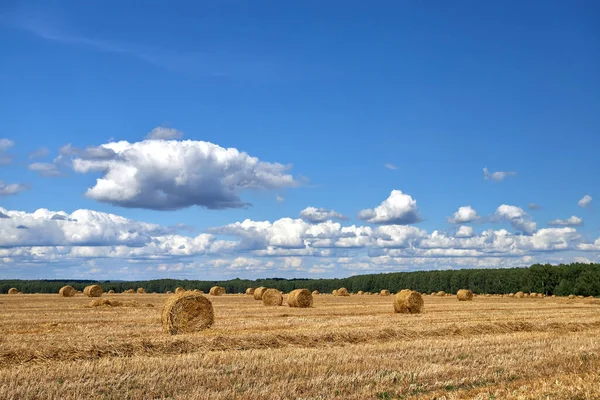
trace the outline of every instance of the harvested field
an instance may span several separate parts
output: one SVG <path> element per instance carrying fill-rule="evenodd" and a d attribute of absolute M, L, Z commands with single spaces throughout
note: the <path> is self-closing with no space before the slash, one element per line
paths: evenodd
<path fill-rule="evenodd" d="M 425 296 L 423 314 L 394 314 L 393 296 L 314 296 L 313 308 L 265 307 L 250 296 L 230 294 L 211 297 L 216 321 L 210 328 L 198 333 L 173 336 L 165 333 L 161 324 L 161 309 L 169 295 L 147 294 L 143 299 L 156 307 L 87 307 L 91 300 L 83 296 L 65 298 L 55 295 L 0 295 L 0 398 L 123 399 L 167 398 L 184 399 L 430 399 L 434 398 L 459 399 L 596 399 L 600 397 L 600 305 L 590 299 L 479 297 L 460 303 L 455 297 Z M 115 293 L 110 300 L 126 302 L 132 297 Z"/>

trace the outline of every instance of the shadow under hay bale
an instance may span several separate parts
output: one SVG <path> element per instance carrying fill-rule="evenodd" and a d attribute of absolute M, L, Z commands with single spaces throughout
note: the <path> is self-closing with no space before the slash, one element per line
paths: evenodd
<path fill-rule="evenodd" d="M 212 304 L 208 298 L 201 294 L 184 291 L 169 298 L 164 305 L 161 316 L 163 328 L 166 332 L 173 335 L 177 334 L 197 332 L 209 328 L 214 322 L 214 312 Z"/>
<path fill-rule="evenodd" d="M 424 304 L 424 302 L 421 294 L 415 291 L 409 290 L 402 290 L 401 292 L 397 293 L 394 299 L 394 309 L 395 313 L 402 313 L 417 314 L 422 312 Z"/>
<path fill-rule="evenodd" d="M 63 297 L 74 297 L 76 293 L 76 291 L 72 286 L 68 285 L 67 286 L 63 286 L 59 291 L 59 295 Z"/>
<path fill-rule="evenodd" d="M 312 307 L 313 303 L 313 298 L 311 292 L 307 289 L 296 289 L 292 291 L 287 295 L 287 302 L 290 307 L 299 308 L 307 308 Z"/>
<path fill-rule="evenodd" d="M 264 306 L 281 306 L 283 302 L 283 295 L 276 289 L 267 289 L 262 295 L 262 301 Z"/>
<path fill-rule="evenodd" d="M 102 288 L 98 285 L 90 285 L 85 287 L 83 292 L 85 296 L 90 297 L 101 297 L 103 293 L 103 292 Z"/>

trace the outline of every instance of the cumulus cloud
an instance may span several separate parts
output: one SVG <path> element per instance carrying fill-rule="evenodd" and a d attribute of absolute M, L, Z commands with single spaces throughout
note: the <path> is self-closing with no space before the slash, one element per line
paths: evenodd
<path fill-rule="evenodd" d="M 239 198 L 241 192 L 254 189 L 273 189 L 297 186 L 299 182 L 286 172 L 289 167 L 276 163 L 264 162 L 234 148 L 226 149 L 212 143 L 199 141 L 147 140 L 141 142 L 131 143 L 125 141 L 109 143 L 96 148 L 93 152 L 94 157 L 90 157 L 91 150 L 73 159 L 73 169 L 78 173 L 99 172 L 103 175 L 86 193 L 87 197 L 100 201 L 124 207 L 160 210 L 175 210 L 196 205 L 211 209 L 241 208 L 250 205 Z"/>
<path fill-rule="evenodd" d="M 455 235 L 456 237 L 465 238 L 470 238 L 470 237 L 474 236 L 473 228 L 470 226 L 466 226 L 462 225 L 464 226 L 460 226 Z"/>
<path fill-rule="evenodd" d="M 567 219 L 556 219 L 548 222 L 549 227 L 550 226 L 582 226 L 584 221 L 580 218 L 576 216 L 572 216 Z"/>
<path fill-rule="evenodd" d="M 11 164 L 13 160 L 12 156 L 6 153 L 10 148 L 14 146 L 14 141 L 4 138 L 0 138 L 0 165 L 6 165 Z"/>
<path fill-rule="evenodd" d="M 416 200 L 409 195 L 404 193 L 400 190 L 392 190 L 390 196 L 379 205 L 373 209 L 364 209 L 358 214 L 359 219 L 375 224 L 396 224 L 401 225 L 412 224 L 421 221 Z"/>
<path fill-rule="evenodd" d="M 307 207 L 300 212 L 300 217 L 305 220 L 314 223 L 324 222 L 328 220 L 345 220 L 349 218 L 331 209 L 323 208 Z"/>
<path fill-rule="evenodd" d="M 448 218 L 448 222 L 455 224 L 459 224 L 472 222 L 480 219 L 475 209 L 468 205 L 468 206 L 459 207 L 459 208 L 452 216 Z"/>
<path fill-rule="evenodd" d="M 33 163 L 28 166 L 29 170 L 37 172 L 42 176 L 51 177 L 60 175 L 60 171 L 57 165 L 53 163 Z"/>
<path fill-rule="evenodd" d="M 536 224 L 524 210 L 518 207 L 510 205 L 501 205 L 496 211 L 495 215 L 498 219 L 509 222 L 514 229 L 521 231 L 526 234 L 532 234 L 536 229 Z"/>
<path fill-rule="evenodd" d="M 181 139 L 183 136 L 183 132 L 176 129 L 163 127 L 155 127 L 151 132 L 147 134 L 146 139 L 155 140 Z"/>
<path fill-rule="evenodd" d="M 502 181 L 506 178 L 508 177 L 512 177 L 516 175 L 516 172 L 512 171 L 502 171 L 490 172 L 486 166 L 484 169 L 483 167 L 484 178 L 485 180 Z"/>
<path fill-rule="evenodd" d="M 397 170 L 397 167 L 394 165 L 389 163 L 385 163 L 387 164 L 384 164 L 385 168 L 386 168 L 390 170 Z"/>
<path fill-rule="evenodd" d="M 583 196 L 578 202 L 579 207 L 580 207 L 584 208 L 589 206 L 592 200 L 592 197 L 589 195 L 587 194 Z"/>
<path fill-rule="evenodd" d="M 0 181 L 0 197 L 5 196 L 14 195 L 29 189 L 29 186 L 24 184 L 16 183 L 18 184 L 7 184 L 2 181 Z"/>

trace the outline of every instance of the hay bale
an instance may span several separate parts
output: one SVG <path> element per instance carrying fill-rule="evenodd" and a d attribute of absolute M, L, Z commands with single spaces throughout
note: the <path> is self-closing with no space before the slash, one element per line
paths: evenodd
<path fill-rule="evenodd" d="M 437 292 L 431 292 L 431 294 L 429 295 L 433 296 L 437 296 Z"/>
<path fill-rule="evenodd" d="M 529 298 L 530 296 L 530 294 L 526 293 L 524 294 L 524 298 Z"/>
<path fill-rule="evenodd" d="M 538 296 L 537 293 L 533 292 L 531 294 L 530 292 L 530 297 L 533 297 L 534 298 Z"/>
<path fill-rule="evenodd" d="M 386 289 L 382 290 L 380 292 L 381 297 L 382 296 L 390 296 L 390 291 Z"/>
<path fill-rule="evenodd" d="M 342 288 L 336 290 L 334 294 L 336 296 L 349 296 L 349 291 L 348 293 L 347 289 L 342 287 Z"/>
<path fill-rule="evenodd" d="M 575 299 L 575 295 L 571 294 L 568 296 L 568 299 Z"/>
<path fill-rule="evenodd" d="M 578 295 L 577 298 L 582 299 L 585 297 L 582 295 Z"/>
<path fill-rule="evenodd" d="M 253 295 L 255 300 L 262 300 L 263 294 L 267 289 L 266 287 L 262 287 L 262 286 L 255 289 Z"/>
<path fill-rule="evenodd" d="M 132 294 L 136 292 L 134 290 L 130 288 L 130 289 L 125 290 L 123 293 L 128 294 Z"/>
<path fill-rule="evenodd" d="M 524 298 L 524 292 L 520 291 L 518 291 L 515 295 L 516 298 Z"/>
<path fill-rule="evenodd" d="M 13 287 L 8 290 L 8 294 L 12 294 L 11 295 L 20 293 L 18 289 Z"/>
<path fill-rule="evenodd" d="M 217 296 L 224 295 L 226 292 L 225 288 L 224 288 L 220 286 L 215 286 L 211 287 L 209 294 L 215 296 Z"/>
<path fill-rule="evenodd" d="M 337 292 L 338 291 L 334 289 L 332 292 L 332 296 L 333 294 L 335 296 Z"/>
<path fill-rule="evenodd" d="M 85 287 L 83 292 L 85 296 L 90 297 L 98 297 L 102 296 L 103 292 L 102 288 L 98 285 L 90 285 Z"/>
<path fill-rule="evenodd" d="M 177 287 L 175 290 L 175 294 L 178 294 L 186 292 L 186 291 L 187 290 L 182 287 Z"/>
<path fill-rule="evenodd" d="M 201 294 L 205 294 L 204 293 L 202 290 L 198 289 L 194 289 L 193 292 Z"/>
<path fill-rule="evenodd" d="M 59 290 L 59 295 L 63 297 L 74 297 L 76 293 L 76 291 L 72 286 L 68 285 L 64 286 Z"/>
<path fill-rule="evenodd" d="M 511 298 L 515 296 L 515 294 L 514 293 L 510 293 L 509 292 L 508 297 L 512 297 Z"/>
<path fill-rule="evenodd" d="M 115 291 L 111 289 L 111 290 L 108 291 L 108 294 L 115 294 Z"/>
<path fill-rule="evenodd" d="M 295 289 L 288 294 L 287 298 L 287 302 L 290 307 L 301 308 L 307 308 L 312 307 L 313 303 L 313 298 L 311 292 L 307 289 Z"/>
<path fill-rule="evenodd" d="M 138 293 L 136 294 L 146 294 L 146 293 L 145 289 L 140 287 L 141 288 L 137 288 L 136 292 Z"/>
<path fill-rule="evenodd" d="M 253 295 L 255 290 L 254 288 L 247 288 L 245 292 L 246 295 Z"/>
<path fill-rule="evenodd" d="M 473 299 L 473 292 L 470 290 L 466 289 L 462 289 L 457 292 L 457 299 L 460 301 L 472 301 Z"/>
<path fill-rule="evenodd" d="M 173 292 L 169 291 L 167 291 L 166 294 L 173 294 Z"/>
<path fill-rule="evenodd" d="M 361 290 L 360 289 L 357 293 L 357 295 L 364 295 L 364 292 Z"/>
<path fill-rule="evenodd" d="M 204 295 L 192 292 L 184 291 L 169 298 L 164 304 L 161 317 L 163 328 L 166 332 L 172 335 L 183 333 L 190 333 L 200 331 L 209 328 L 214 322 L 214 312 L 212 304 Z"/>
<path fill-rule="evenodd" d="M 312 293 L 312 295 L 319 295 L 320 294 L 318 290 L 313 290 Z"/>
<path fill-rule="evenodd" d="M 440 291 L 435 294 L 438 296 L 446 296 L 446 292 L 442 291 Z"/>
<path fill-rule="evenodd" d="M 423 299 L 420 293 L 410 290 L 403 290 L 396 294 L 394 301 L 394 309 L 395 313 L 407 313 L 414 314 L 421 313 L 423 309 L 424 303 Z"/>
<path fill-rule="evenodd" d="M 281 306 L 283 302 L 283 296 L 278 289 L 266 289 L 262 294 L 262 301 L 264 306 Z"/>

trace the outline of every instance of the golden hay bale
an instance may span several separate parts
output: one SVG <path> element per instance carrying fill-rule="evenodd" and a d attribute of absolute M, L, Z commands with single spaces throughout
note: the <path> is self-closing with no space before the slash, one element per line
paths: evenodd
<path fill-rule="evenodd" d="M 179 294 L 184 292 L 187 290 L 182 287 L 177 287 L 175 290 L 175 294 Z"/>
<path fill-rule="evenodd" d="M 255 289 L 253 295 L 255 300 L 262 300 L 263 294 L 267 289 L 267 288 L 262 286 Z"/>
<path fill-rule="evenodd" d="M 514 293 L 510 293 L 509 292 L 508 297 L 513 297 L 516 295 Z"/>
<path fill-rule="evenodd" d="M 437 296 L 437 292 L 431 292 L 431 294 L 429 295 L 433 296 Z"/>
<path fill-rule="evenodd" d="M 115 291 L 111 289 L 111 290 L 108 291 L 108 294 L 115 294 Z"/>
<path fill-rule="evenodd" d="M 529 298 L 530 296 L 530 294 L 526 293 L 524 295 L 525 298 Z"/>
<path fill-rule="evenodd" d="M 572 294 L 568 296 L 568 299 L 575 299 L 575 295 Z"/>
<path fill-rule="evenodd" d="M 470 290 L 466 289 L 462 289 L 457 291 L 457 299 L 460 301 L 472 301 L 473 299 L 473 292 Z"/>
<path fill-rule="evenodd" d="M 395 313 L 407 313 L 414 314 L 421 313 L 424 305 L 424 302 L 421 294 L 415 291 L 409 290 L 403 290 L 396 294 L 394 301 L 394 309 Z"/>
<path fill-rule="evenodd" d="M 312 293 L 312 295 L 319 295 L 320 294 L 318 290 L 313 290 Z"/>
<path fill-rule="evenodd" d="M 337 292 L 338 291 L 334 289 L 332 292 L 332 296 L 333 294 L 335 296 Z"/>
<path fill-rule="evenodd" d="M 530 297 L 537 297 L 537 293 L 533 292 L 531 294 L 530 292 Z"/>
<path fill-rule="evenodd" d="M 577 298 L 582 299 L 585 297 L 582 295 L 578 295 Z"/>
<path fill-rule="evenodd" d="M 380 292 L 381 297 L 382 296 L 388 296 L 390 295 L 390 291 L 386 289 L 382 290 Z"/>
<path fill-rule="evenodd" d="M 140 287 L 141 288 L 137 288 L 136 292 L 138 293 L 136 294 L 144 294 L 146 293 L 145 289 Z"/>
<path fill-rule="evenodd" d="M 204 294 L 204 292 L 202 290 L 198 289 L 194 289 L 193 292 L 197 293 Z"/>
<path fill-rule="evenodd" d="M 552 296 L 551 294 L 551 298 L 555 298 L 557 296 L 553 294 Z"/>
<path fill-rule="evenodd" d="M 262 293 L 262 297 L 263 305 L 266 306 L 281 306 L 283 302 L 283 295 L 276 289 L 267 289 Z"/>
<path fill-rule="evenodd" d="M 360 289 L 357 293 L 357 295 L 364 295 L 364 292 L 361 290 Z"/>
<path fill-rule="evenodd" d="M 85 296 L 90 297 L 98 297 L 102 296 L 103 292 L 102 288 L 98 285 L 90 285 L 85 287 L 83 292 Z"/>
<path fill-rule="evenodd" d="M 209 294 L 215 296 L 219 296 L 225 294 L 226 292 L 225 288 L 224 288 L 220 286 L 215 286 L 211 287 Z"/>
<path fill-rule="evenodd" d="M 245 292 L 246 295 L 253 295 L 255 290 L 254 288 L 247 288 Z"/>
<path fill-rule="evenodd" d="M 173 294 L 173 292 L 169 291 L 167 291 L 166 294 Z"/>
<path fill-rule="evenodd" d="M 135 293 L 134 289 L 130 289 L 132 288 L 126 290 L 122 293 L 128 294 L 132 294 Z"/>
<path fill-rule="evenodd" d="M 19 293 L 18 289 L 14 288 L 11 288 L 8 290 L 8 294 L 17 294 Z"/>
<path fill-rule="evenodd" d="M 516 298 L 524 298 L 524 292 L 520 291 L 518 291 L 515 295 Z"/>
<path fill-rule="evenodd" d="M 349 296 L 349 291 L 348 293 L 347 289 L 342 287 L 342 288 L 336 290 L 334 294 L 336 296 Z"/>
<path fill-rule="evenodd" d="M 444 291 L 440 291 L 435 294 L 438 296 L 446 296 L 446 293 Z"/>
<path fill-rule="evenodd" d="M 161 317 L 163 328 L 166 332 L 173 335 L 183 333 L 188 333 L 200 331 L 209 328 L 214 322 L 214 312 L 212 304 L 204 295 L 192 292 L 184 291 L 170 297 L 164 304 Z"/>
<path fill-rule="evenodd" d="M 287 302 L 290 307 L 301 308 L 305 308 L 312 307 L 313 303 L 313 298 L 311 292 L 307 289 L 295 289 L 290 292 L 287 296 Z"/>
<path fill-rule="evenodd" d="M 59 291 L 59 295 L 63 297 L 74 297 L 76 293 L 76 291 L 72 286 L 68 285 L 67 286 L 63 286 Z"/>

